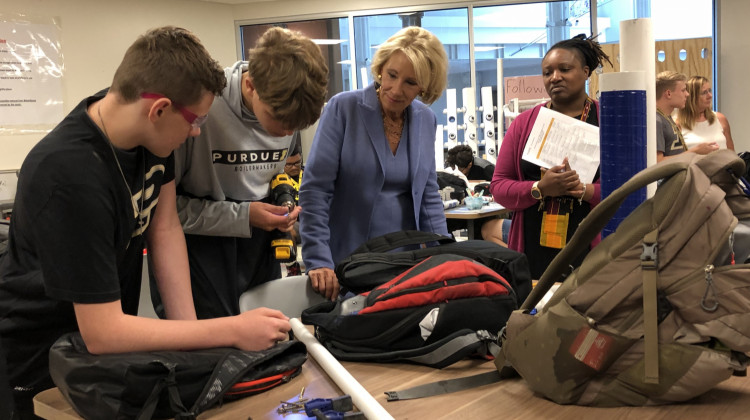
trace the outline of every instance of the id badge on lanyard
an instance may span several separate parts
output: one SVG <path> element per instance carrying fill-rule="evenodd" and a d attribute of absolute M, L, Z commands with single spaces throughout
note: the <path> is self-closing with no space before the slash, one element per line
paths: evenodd
<path fill-rule="evenodd" d="M 540 245 L 543 246 L 558 249 L 563 248 L 567 242 L 567 235 L 570 217 L 570 213 L 572 212 L 574 199 L 562 197 L 545 197 L 541 203 L 539 210 L 543 212 L 540 234 Z M 593 101 L 587 97 L 581 116 L 581 121 L 586 121 L 588 117 Z M 543 169 L 541 176 L 542 178 L 545 172 Z"/>
<path fill-rule="evenodd" d="M 570 216 L 574 200 L 570 199 L 555 197 L 548 197 L 540 205 L 543 209 L 540 237 L 540 245 L 547 247 L 559 249 L 563 248 L 567 242 L 567 235 Z"/>

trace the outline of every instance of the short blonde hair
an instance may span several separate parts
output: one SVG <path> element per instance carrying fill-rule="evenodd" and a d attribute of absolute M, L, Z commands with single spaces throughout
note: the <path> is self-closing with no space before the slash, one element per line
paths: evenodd
<path fill-rule="evenodd" d="M 427 104 L 432 104 L 441 96 L 447 85 L 448 58 L 443 45 L 436 36 L 427 30 L 419 27 L 406 27 L 397 32 L 382 44 L 375 53 L 371 67 L 372 74 L 376 81 L 381 73 L 384 65 L 396 51 L 401 51 L 408 57 L 412 64 L 417 78 L 417 82 L 422 91 L 420 95 L 422 101 Z"/>
<path fill-rule="evenodd" d="M 656 76 L 656 84 L 655 88 L 656 98 L 658 99 L 668 90 L 674 90 L 677 82 L 680 81 L 684 82 L 688 79 L 686 75 L 669 70 L 658 73 Z"/>
<path fill-rule="evenodd" d="M 326 97 L 328 80 L 328 68 L 319 46 L 301 33 L 277 27 L 271 27 L 263 34 L 254 47 L 248 51 L 248 71 L 260 99 L 272 108 L 275 119 L 280 120 L 285 128 L 296 130 L 306 128 L 318 120 Z"/>

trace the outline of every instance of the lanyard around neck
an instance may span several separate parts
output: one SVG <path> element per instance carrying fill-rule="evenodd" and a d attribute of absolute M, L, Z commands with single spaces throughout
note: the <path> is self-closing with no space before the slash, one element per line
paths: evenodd
<path fill-rule="evenodd" d="M 588 118 L 591 108 L 593 104 L 593 100 L 591 98 L 587 97 L 583 106 L 580 119 L 581 121 L 586 122 Z M 548 102 L 546 106 L 548 109 L 552 109 L 552 101 Z"/>

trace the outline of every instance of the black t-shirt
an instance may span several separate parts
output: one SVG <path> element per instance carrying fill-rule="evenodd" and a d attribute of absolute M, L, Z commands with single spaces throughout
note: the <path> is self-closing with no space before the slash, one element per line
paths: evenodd
<path fill-rule="evenodd" d="M 21 167 L 11 223 L 8 253 L 0 259 L 0 334 L 7 357 L 11 386 L 43 387 L 48 384 L 47 353 L 51 344 L 63 333 L 78 330 L 72 303 L 103 303 L 121 300 L 124 313 L 137 314 L 140 291 L 144 241 L 142 232 L 147 228 L 162 185 L 174 179 L 174 157 L 160 158 L 141 147 L 126 151 L 111 148 L 109 142 L 86 112 L 88 105 L 104 97 L 105 90 L 83 101 L 52 131 L 31 150 Z"/>

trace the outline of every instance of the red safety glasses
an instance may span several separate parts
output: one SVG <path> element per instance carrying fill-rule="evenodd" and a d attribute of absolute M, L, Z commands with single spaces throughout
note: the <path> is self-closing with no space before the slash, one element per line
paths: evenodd
<path fill-rule="evenodd" d="M 157 99 L 166 98 L 170 100 L 175 108 L 180 111 L 183 117 L 194 129 L 199 127 L 205 123 L 208 118 L 208 114 L 201 116 L 195 114 L 178 104 L 174 101 L 167 97 L 167 96 L 155 93 L 146 93 L 148 92 L 140 94 L 141 98 L 148 99 Z"/>

